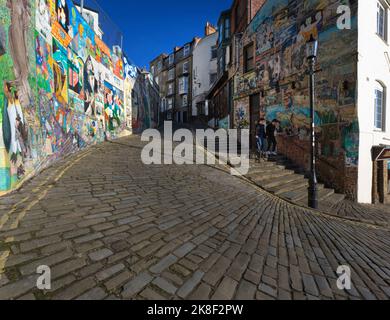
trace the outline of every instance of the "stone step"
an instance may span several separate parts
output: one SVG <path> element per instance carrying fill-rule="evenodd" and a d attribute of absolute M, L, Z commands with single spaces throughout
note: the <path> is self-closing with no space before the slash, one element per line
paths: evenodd
<path fill-rule="evenodd" d="M 268 190 L 276 187 L 283 186 L 287 184 L 292 184 L 299 181 L 304 180 L 304 178 L 302 175 L 290 174 L 285 174 L 287 175 L 281 177 L 268 179 L 266 180 L 257 180 L 256 183 L 262 187 Z"/>
<path fill-rule="evenodd" d="M 258 173 L 248 175 L 247 177 L 253 181 L 257 183 L 266 183 L 275 182 L 289 176 L 293 175 L 294 173 L 293 171 L 283 170 L 270 170 L 272 171 L 256 172 Z"/>
<path fill-rule="evenodd" d="M 327 212 L 328 211 L 323 209 L 327 207 L 329 208 L 329 204 L 327 204 L 328 200 L 332 196 L 336 193 L 335 192 L 333 189 L 322 188 L 324 189 L 319 190 L 318 192 L 318 196 L 319 208 Z M 306 197 L 296 201 L 295 202 L 301 205 L 308 206 L 308 195 L 306 195 Z"/>
<path fill-rule="evenodd" d="M 323 189 L 318 191 L 318 197 L 319 201 L 323 201 L 328 198 L 334 194 L 335 194 L 335 191 L 332 189 L 325 188 Z"/>
<path fill-rule="evenodd" d="M 306 172 L 286 158 L 278 155 L 279 156 L 270 156 L 267 160 L 263 160 L 260 162 L 255 159 L 250 159 L 250 170 L 246 177 L 259 186 L 276 195 L 301 205 L 308 206 L 308 194 L 309 180 L 307 179 Z M 334 190 L 326 188 L 323 184 L 318 184 L 318 193 L 319 205 L 322 210 L 328 209 L 344 200 L 345 196 L 341 194 L 336 194 Z"/>
<path fill-rule="evenodd" d="M 255 166 L 257 167 L 252 166 L 249 171 L 248 175 L 253 175 L 265 173 L 282 171 L 286 171 L 286 170 L 285 168 L 278 166 L 265 166 L 267 167 L 259 166 Z M 287 171 L 291 171 L 292 170 L 287 170 Z"/>
<path fill-rule="evenodd" d="M 306 183 L 306 185 L 300 188 L 295 189 L 285 193 L 281 194 L 281 196 L 291 201 L 295 202 L 299 202 L 303 200 L 305 201 L 305 205 L 307 205 L 308 192 L 309 182 L 307 179 L 305 179 Z M 321 190 L 325 188 L 323 184 L 318 184 L 318 189 Z"/>
<path fill-rule="evenodd" d="M 304 188 L 307 189 L 308 187 L 308 181 L 304 179 L 305 180 L 300 180 L 294 183 L 288 183 L 283 186 L 273 187 L 275 188 L 270 188 L 269 191 L 277 195 L 279 195 L 283 196 L 283 194 L 296 191 Z"/>
<path fill-rule="evenodd" d="M 278 166 L 276 163 L 269 161 L 263 161 L 260 163 L 255 159 L 250 159 L 250 165 L 253 166 L 273 167 Z M 282 167 L 284 168 L 283 165 Z"/>

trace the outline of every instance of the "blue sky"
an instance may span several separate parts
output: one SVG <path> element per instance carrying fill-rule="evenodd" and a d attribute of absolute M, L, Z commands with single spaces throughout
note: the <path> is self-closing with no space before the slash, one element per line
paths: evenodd
<path fill-rule="evenodd" d="M 214 24 L 217 22 L 220 12 L 230 8 L 232 0 L 119 0 L 96 0 L 102 8 L 105 11 L 124 33 L 124 49 L 127 54 L 137 65 L 141 67 L 145 66 L 149 67 L 149 62 L 163 52 L 171 52 L 174 46 L 183 44 L 192 40 L 193 36 L 203 36 L 205 23 L 209 21 Z M 85 1 L 86 5 L 89 1 Z"/>

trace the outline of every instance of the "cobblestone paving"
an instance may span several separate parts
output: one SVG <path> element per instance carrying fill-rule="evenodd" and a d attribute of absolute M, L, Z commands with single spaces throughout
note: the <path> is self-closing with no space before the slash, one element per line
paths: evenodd
<path fill-rule="evenodd" d="M 348 217 L 360 220 L 364 220 L 379 224 L 386 226 L 390 226 L 390 205 L 380 205 L 382 204 L 370 205 L 360 204 L 347 200 L 345 200 L 330 209 L 330 212 L 333 212 L 339 216 L 344 217 Z"/>
<path fill-rule="evenodd" d="M 133 137 L 95 147 L 61 162 L 38 176 L 17 193 L 0 200 L 0 299 L 311 299 L 390 299 L 390 233 L 387 229 L 318 214 L 283 202 L 220 170 L 206 166 L 145 166 L 140 162 L 141 143 L 137 137 Z M 51 290 L 47 292 L 36 290 L 36 268 L 41 265 L 50 265 L 53 281 Z M 340 291 L 336 284 L 336 271 L 341 264 L 352 268 L 352 290 Z"/>

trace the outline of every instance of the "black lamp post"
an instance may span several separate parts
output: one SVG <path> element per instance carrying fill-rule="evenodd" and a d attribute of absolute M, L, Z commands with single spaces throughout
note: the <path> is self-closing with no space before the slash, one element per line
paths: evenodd
<path fill-rule="evenodd" d="M 318 45 L 318 41 L 311 36 L 310 40 L 306 43 L 306 52 L 307 58 L 309 65 L 309 76 L 310 98 L 310 109 L 311 131 L 310 135 L 311 139 L 311 170 L 310 174 L 308 202 L 309 207 L 314 209 L 318 209 L 318 192 L 316 170 L 316 147 L 315 124 L 315 113 L 314 108 L 315 92 L 314 88 L 315 76 L 315 66 L 317 57 Z"/>

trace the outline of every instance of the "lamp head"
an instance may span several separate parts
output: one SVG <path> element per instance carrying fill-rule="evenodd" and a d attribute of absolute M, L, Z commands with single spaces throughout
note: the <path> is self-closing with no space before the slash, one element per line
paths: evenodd
<path fill-rule="evenodd" d="M 308 60 L 313 59 L 314 59 L 317 57 L 318 49 L 318 41 L 315 39 L 314 38 L 312 34 L 310 39 L 306 44 L 306 56 Z"/>

